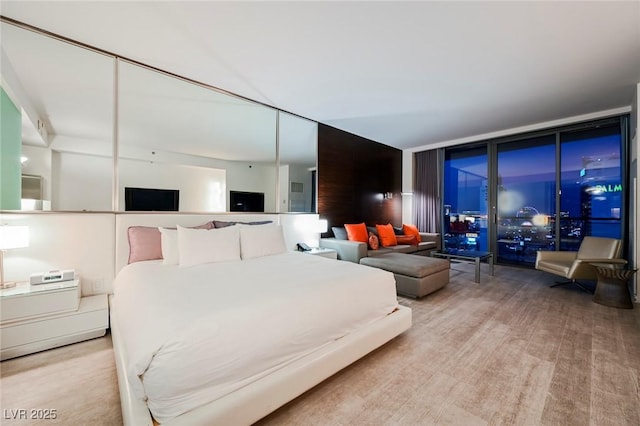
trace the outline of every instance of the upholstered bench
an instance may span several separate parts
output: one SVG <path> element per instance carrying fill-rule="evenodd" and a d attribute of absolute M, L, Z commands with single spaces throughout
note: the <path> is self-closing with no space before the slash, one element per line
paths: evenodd
<path fill-rule="evenodd" d="M 450 264 L 449 260 L 424 257 L 410 254 L 393 253 L 389 253 L 374 257 L 365 257 L 360 260 L 360 264 L 379 268 L 394 273 L 396 284 L 397 293 L 403 295 L 416 298 L 420 298 L 437 290 L 449 283 L 449 278 Z"/>

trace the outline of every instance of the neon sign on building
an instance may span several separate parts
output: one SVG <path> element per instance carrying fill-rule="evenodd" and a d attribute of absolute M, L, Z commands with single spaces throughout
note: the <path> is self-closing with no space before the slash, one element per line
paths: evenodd
<path fill-rule="evenodd" d="M 586 188 L 585 191 L 592 194 L 597 195 L 610 192 L 622 192 L 623 190 L 622 184 L 609 184 L 607 185 L 597 185 L 591 186 Z"/>

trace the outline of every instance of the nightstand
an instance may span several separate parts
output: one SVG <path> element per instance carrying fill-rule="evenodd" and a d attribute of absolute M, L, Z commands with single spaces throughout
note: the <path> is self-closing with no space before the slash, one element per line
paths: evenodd
<path fill-rule="evenodd" d="M 0 290 L 0 359 L 3 360 L 81 341 L 105 335 L 108 324 L 108 303 L 106 294 L 84 297 L 80 297 L 81 293 L 79 280 L 36 285 L 25 283 L 19 284 L 15 287 Z"/>
<path fill-rule="evenodd" d="M 314 255 L 323 257 L 336 260 L 337 258 L 337 251 L 332 249 L 324 248 L 313 248 L 310 250 L 302 252 L 310 255 Z"/>

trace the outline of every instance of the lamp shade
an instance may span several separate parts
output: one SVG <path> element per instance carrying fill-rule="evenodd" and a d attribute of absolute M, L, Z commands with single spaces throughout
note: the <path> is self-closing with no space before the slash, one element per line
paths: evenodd
<path fill-rule="evenodd" d="M 29 230 L 28 226 L 15 226 L 5 225 L 0 227 L 0 250 L 20 248 L 29 247 Z"/>
<path fill-rule="evenodd" d="M 325 219 L 319 219 L 316 223 L 314 227 L 315 228 L 314 231 L 316 232 L 323 233 L 327 232 L 328 228 L 328 221 Z"/>

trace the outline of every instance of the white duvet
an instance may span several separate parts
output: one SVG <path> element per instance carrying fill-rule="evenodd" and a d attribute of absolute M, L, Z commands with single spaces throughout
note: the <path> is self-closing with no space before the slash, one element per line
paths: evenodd
<path fill-rule="evenodd" d="M 114 315 L 126 348 L 127 373 L 137 395 L 148 399 L 148 405 L 155 419 L 161 423 L 199 406 L 219 398 L 319 348 L 391 313 L 397 306 L 395 283 L 392 273 L 370 267 L 293 252 L 245 260 L 202 265 L 185 268 L 174 265 L 163 265 L 161 261 L 138 262 L 127 266 L 118 274 L 114 284 Z"/>

